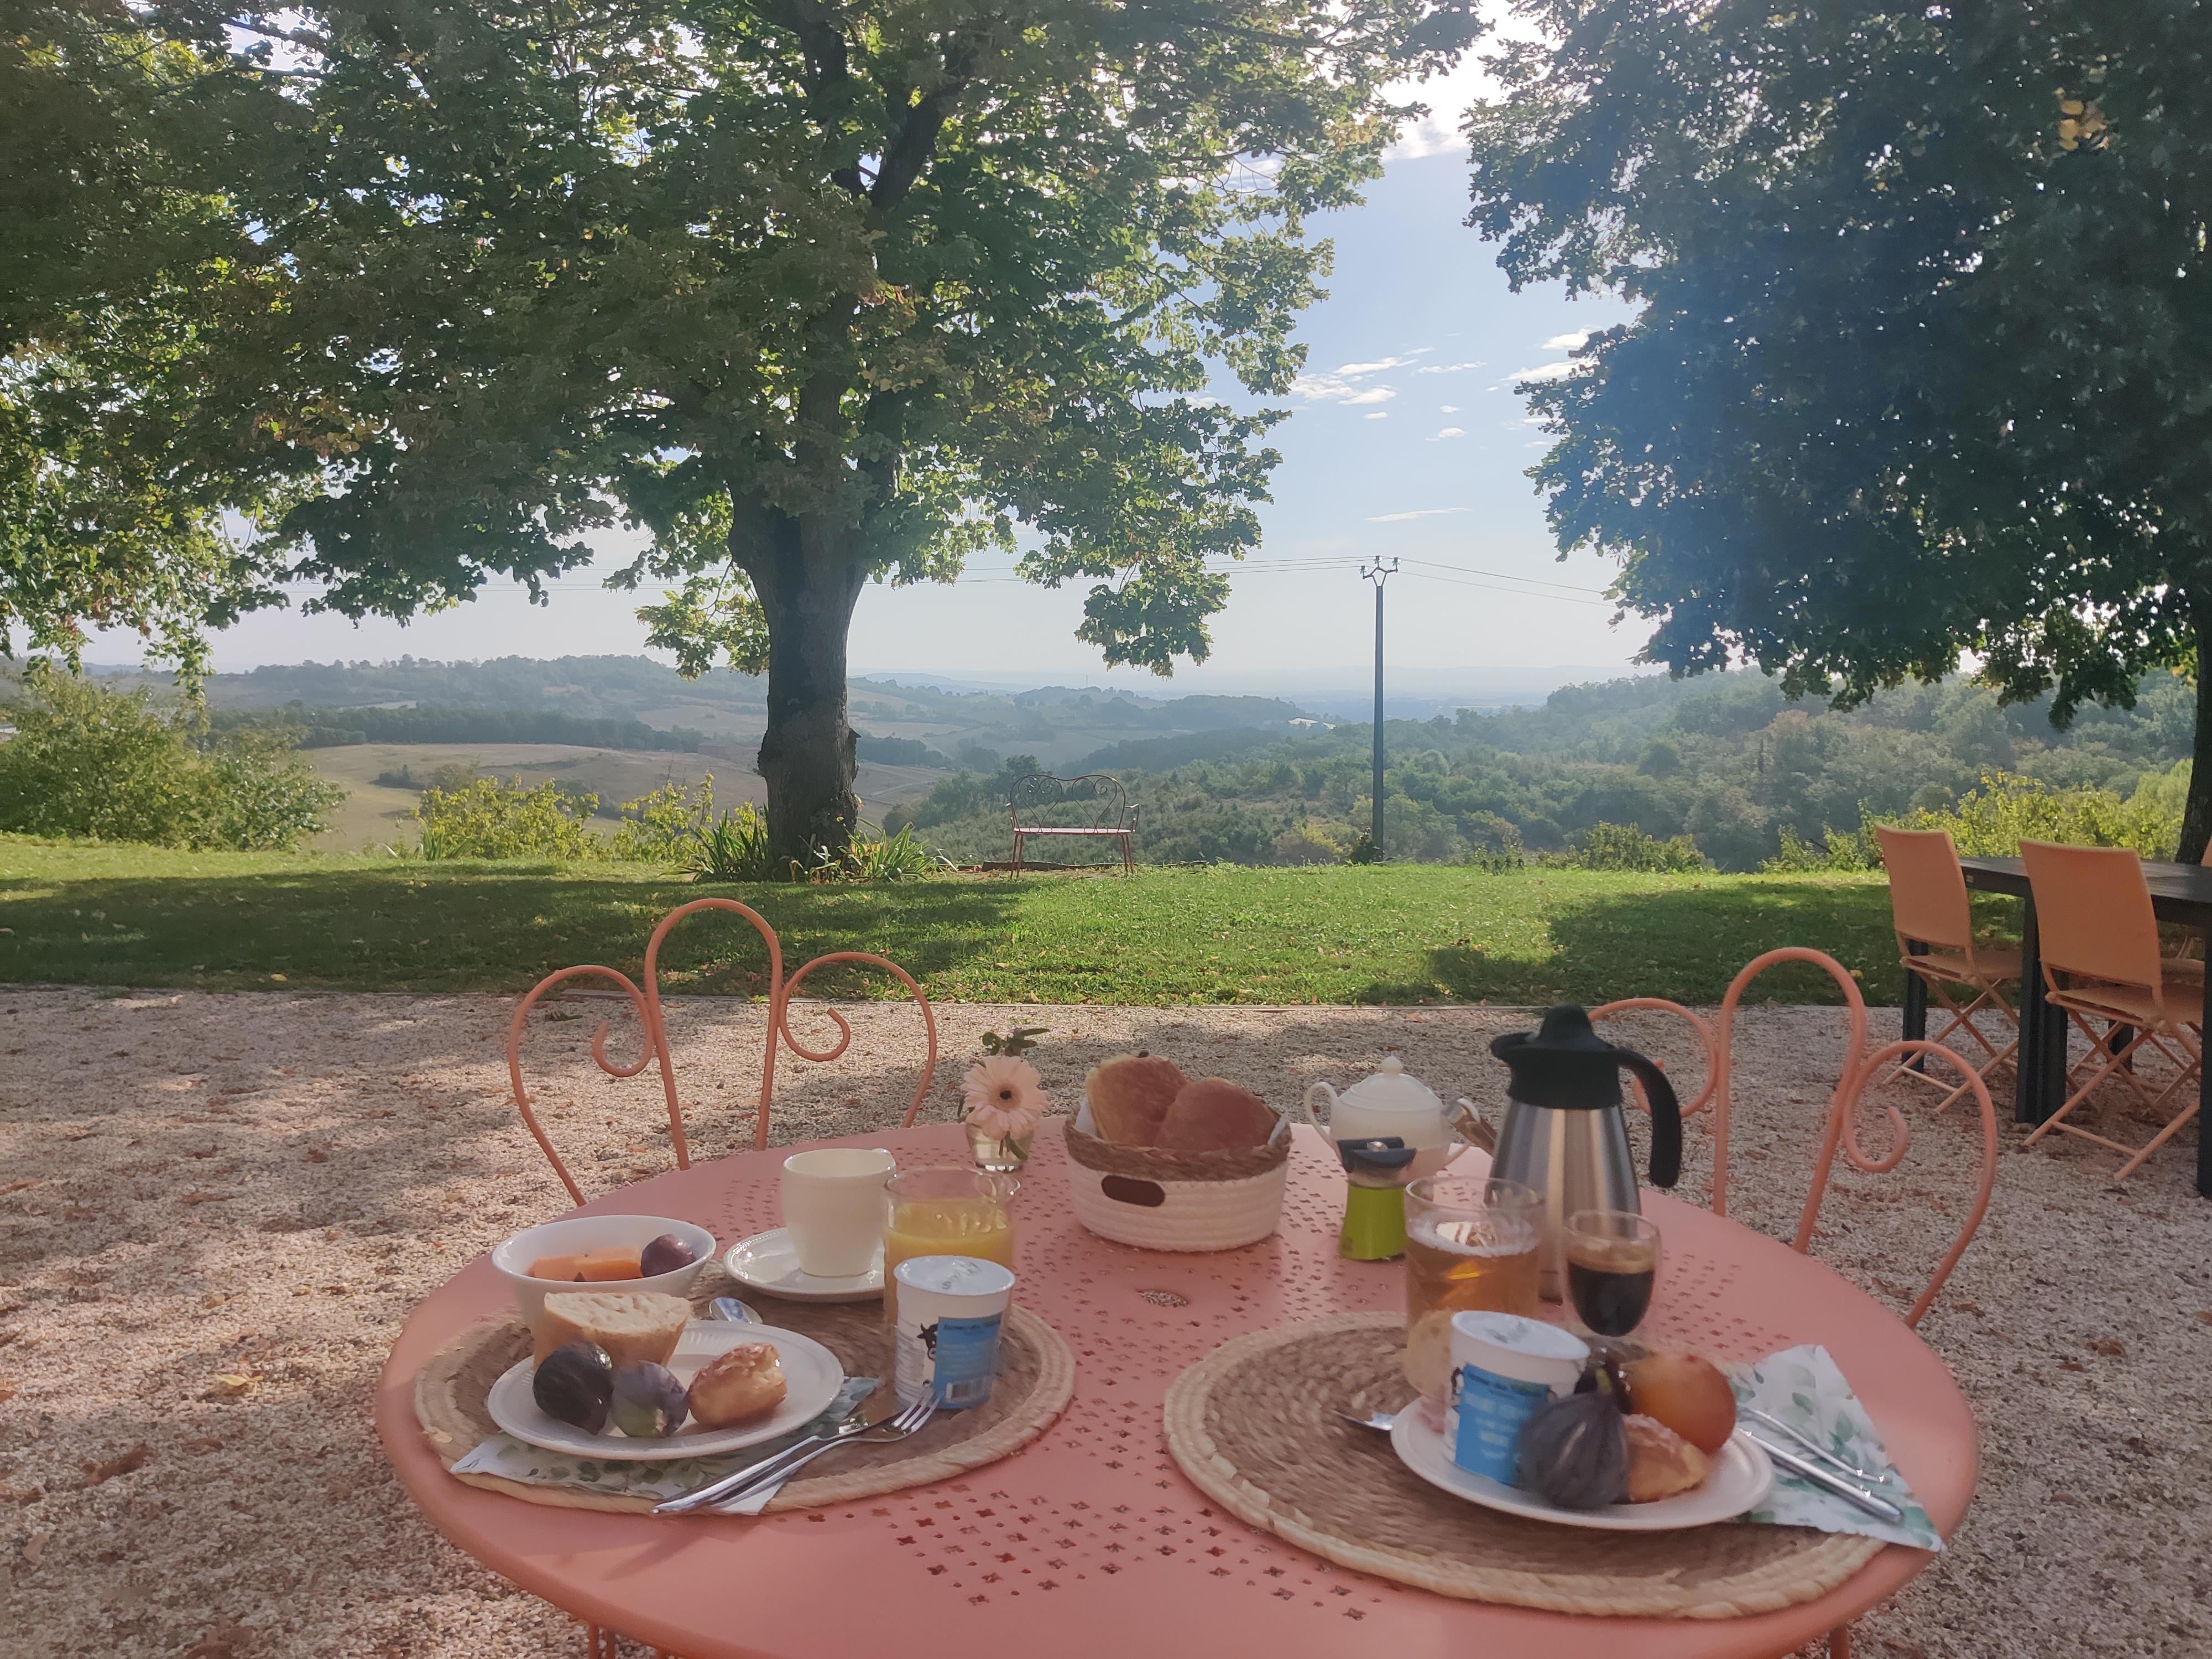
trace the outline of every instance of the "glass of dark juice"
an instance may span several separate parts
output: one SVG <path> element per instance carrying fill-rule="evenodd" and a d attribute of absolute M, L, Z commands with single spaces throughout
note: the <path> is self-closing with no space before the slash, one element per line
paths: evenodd
<path fill-rule="evenodd" d="M 1637 1212 L 1612 1210 L 1584 1210 L 1568 1216 L 1562 1234 L 1569 1297 L 1580 1319 L 1589 1330 L 1601 1337 L 1619 1339 L 1634 1331 L 1644 1318 L 1651 1299 L 1660 1255 L 1660 1233 L 1655 1225 Z"/>

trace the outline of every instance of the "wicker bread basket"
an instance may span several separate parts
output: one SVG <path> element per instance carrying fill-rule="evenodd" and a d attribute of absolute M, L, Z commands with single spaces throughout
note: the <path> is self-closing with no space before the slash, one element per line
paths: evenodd
<path fill-rule="evenodd" d="M 1255 1243 L 1277 1231 L 1285 1190 L 1290 1139 L 1285 1119 L 1266 1146 L 1220 1151 L 1186 1152 L 1115 1145 L 1089 1133 L 1089 1103 L 1064 1134 L 1074 1214 L 1086 1228 L 1109 1240 L 1147 1249 L 1182 1252 L 1221 1251 Z"/>

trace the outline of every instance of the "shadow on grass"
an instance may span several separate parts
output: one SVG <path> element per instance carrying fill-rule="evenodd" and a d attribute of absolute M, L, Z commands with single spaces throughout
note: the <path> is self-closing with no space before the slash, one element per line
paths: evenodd
<path fill-rule="evenodd" d="M 1547 920 L 1550 949 L 1540 955 L 1498 957 L 1462 939 L 1425 950 L 1425 978 L 1374 981 L 1358 993 L 1360 1002 L 1399 1004 L 1458 1001 L 1537 1004 L 1568 1000 L 1591 1004 L 1634 995 L 1659 996 L 1689 1004 L 1717 1003 L 1734 975 L 1754 957 L 1786 945 L 1826 951 L 1856 975 L 1871 1004 L 1894 1005 L 1903 991 L 1886 890 L 1878 885 L 1810 879 L 1714 884 L 1687 879 L 1677 885 L 1596 893 L 1566 900 Z M 1810 965 L 1792 963 L 1773 969 L 1756 981 L 1747 996 L 1758 1002 L 1826 1003 L 1841 1000 L 1830 976 Z"/>
<path fill-rule="evenodd" d="M 557 967 L 597 961 L 636 976 L 653 922 L 669 908 L 699 896 L 731 896 L 753 906 L 778 930 L 789 968 L 829 951 L 863 949 L 888 956 L 925 981 L 981 953 L 1019 902 L 1014 884 L 941 882 L 851 889 L 700 885 L 660 873 L 625 878 L 544 866 L 416 866 L 227 875 L 15 879 L 0 883 L 0 982 L 160 985 L 222 989 L 520 990 Z M 726 915 L 688 920 L 663 955 L 665 992 L 757 996 L 766 990 L 764 950 L 743 919 Z M 880 975 L 836 969 L 809 978 L 808 991 L 830 996 L 892 994 L 900 988 Z"/>

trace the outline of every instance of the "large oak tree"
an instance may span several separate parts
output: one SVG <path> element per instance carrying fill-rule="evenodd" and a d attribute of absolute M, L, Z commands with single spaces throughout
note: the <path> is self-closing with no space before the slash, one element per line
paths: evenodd
<path fill-rule="evenodd" d="M 776 852 L 842 848 L 857 813 L 846 695 L 848 623 L 865 584 L 950 579 L 980 547 L 1017 548 L 1027 578 L 1089 584 L 1079 634 L 1112 661 L 1165 669 L 1207 651 L 1206 619 L 1226 599 L 1219 562 L 1255 544 L 1278 414 L 1214 396 L 1231 380 L 1259 397 L 1285 392 L 1301 360 L 1288 334 L 1328 264 L 1309 216 L 1352 199 L 1403 117 L 1383 88 L 1451 62 L 1477 32 L 1465 0 L 383 0 L 234 11 L 210 70 L 273 97 L 258 126 L 237 129 L 224 198 L 251 249 L 194 284 L 202 303 L 154 381 L 191 391 L 176 465 L 295 498 L 276 527 L 321 607 L 403 617 L 462 601 L 494 574 L 531 586 L 589 559 L 592 534 L 629 523 L 652 537 L 624 580 L 669 590 L 641 612 L 689 672 L 723 660 L 769 678 L 761 761 Z"/>
<path fill-rule="evenodd" d="M 1617 290 L 1641 303 L 1636 322 L 1598 333 L 1578 355 L 1579 372 L 1530 391 L 1556 441 L 1535 472 L 1563 550 L 1589 545 L 1621 556 L 1624 607 L 1658 621 L 1647 658 L 1691 672 L 1747 655 L 1801 690 L 1837 690 L 1846 702 L 1907 676 L 1937 677 L 1968 660 L 2012 699 L 2051 693 L 2060 720 L 2088 699 L 2128 703 L 2145 672 L 2197 672 L 2197 757 L 2180 850 L 2195 857 L 2212 828 L 2212 19 L 2199 0 L 2044 0 L 1907 8 L 1827 0 L 1782 8 L 1741 0 L 1522 0 L 1528 37 L 1498 53 L 1502 95 L 1471 111 L 1474 212 L 1510 278 Z"/>

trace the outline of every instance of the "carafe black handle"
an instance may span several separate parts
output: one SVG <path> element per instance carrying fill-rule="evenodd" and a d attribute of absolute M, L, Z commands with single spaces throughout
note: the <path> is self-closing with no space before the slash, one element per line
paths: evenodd
<path fill-rule="evenodd" d="M 1678 1098 L 1664 1073 L 1655 1062 L 1636 1052 L 1622 1049 L 1618 1054 L 1620 1063 L 1629 1070 L 1643 1085 L 1649 1104 L 1651 1121 L 1650 1182 L 1655 1188 L 1671 1188 L 1680 1178 L 1681 1153 L 1681 1125 Z"/>

